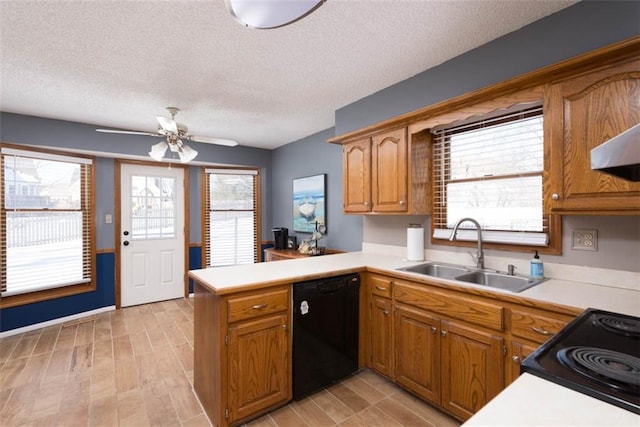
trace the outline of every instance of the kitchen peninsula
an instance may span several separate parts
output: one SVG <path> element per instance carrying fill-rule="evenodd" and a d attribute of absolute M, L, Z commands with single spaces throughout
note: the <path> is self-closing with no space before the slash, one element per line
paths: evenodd
<path fill-rule="evenodd" d="M 401 251 L 364 251 L 249 265 L 193 270 L 188 273 L 195 282 L 194 321 L 195 325 L 194 360 L 194 389 L 212 423 L 217 426 L 234 425 L 285 404 L 291 399 L 291 284 L 300 281 L 355 272 L 362 274 L 360 314 L 360 367 L 370 367 L 377 370 L 372 362 L 378 351 L 391 353 L 392 342 L 387 343 L 387 348 L 378 348 L 371 332 L 380 333 L 379 329 L 371 327 L 371 301 L 380 296 L 371 293 L 372 283 L 389 283 L 391 291 L 389 301 L 402 313 L 435 313 L 449 339 L 466 334 L 480 341 L 487 339 L 488 345 L 480 343 L 478 349 L 499 354 L 497 369 L 479 381 L 492 381 L 488 392 L 474 390 L 470 393 L 459 393 L 462 383 L 441 383 L 441 390 L 435 390 L 433 395 L 403 382 L 401 361 L 396 360 L 387 376 L 409 390 L 462 420 L 468 419 L 516 378 L 519 369 L 510 362 L 513 349 L 522 344 L 534 345 L 537 338 L 520 334 L 517 323 L 524 318 L 529 322 L 547 321 L 546 326 L 562 325 L 588 307 L 592 307 L 639 316 L 639 291 L 570 281 L 553 278 L 535 287 L 517 294 L 444 279 L 437 279 L 395 269 L 418 264 L 404 260 Z M 604 406 L 617 414 L 628 412 L 610 405 Z M 637 280 L 637 273 L 628 273 L 631 280 Z M 447 348 L 443 338 L 440 348 Z M 471 401 L 481 401 L 476 408 Z M 496 369 L 496 364 L 485 368 Z"/>

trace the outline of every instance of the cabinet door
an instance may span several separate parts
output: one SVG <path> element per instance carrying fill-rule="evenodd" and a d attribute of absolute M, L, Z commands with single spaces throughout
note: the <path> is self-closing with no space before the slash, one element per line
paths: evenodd
<path fill-rule="evenodd" d="M 441 329 L 442 361 L 442 391 L 441 404 L 443 408 L 462 420 L 468 419 L 491 399 L 497 395 L 503 388 L 504 374 L 503 338 L 462 324 L 443 320 Z"/>
<path fill-rule="evenodd" d="M 506 381 L 505 386 L 509 385 L 512 382 L 520 375 L 520 367 L 523 360 L 537 348 L 536 344 L 523 343 L 515 341 L 511 343 L 510 350 L 510 359 L 507 361 L 508 365 L 506 372 Z"/>
<path fill-rule="evenodd" d="M 394 315 L 395 329 L 395 376 L 396 382 L 406 387 L 427 400 L 439 405 L 440 401 L 440 337 L 439 333 L 440 323 L 439 319 L 430 315 L 423 311 L 411 309 L 397 304 Z"/>
<path fill-rule="evenodd" d="M 228 347 L 228 393 L 229 423 L 242 419 L 278 403 L 288 401 L 290 394 L 290 359 L 288 325 L 288 317 L 285 313 L 251 321 L 242 322 L 230 327 L 228 333 L 229 338 Z"/>
<path fill-rule="evenodd" d="M 552 85 L 547 90 L 545 108 L 545 157 L 549 156 L 545 178 L 545 212 L 628 213 L 640 212 L 640 184 L 591 170 L 590 150 L 640 122 L 640 61 L 633 61 Z"/>
<path fill-rule="evenodd" d="M 369 138 L 343 145 L 343 209 L 344 213 L 356 213 L 369 212 L 371 208 L 371 144 Z"/>
<path fill-rule="evenodd" d="M 371 368 L 388 377 L 392 378 L 392 305 L 391 300 L 384 298 L 373 296 L 372 298 L 370 318 L 370 344 L 371 350 L 370 359 L 370 364 Z"/>
<path fill-rule="evenodd" d="M 396 130 L 372 137 L 372 196 L 373 210 L 377 212 L 407 212 L 408 208 L 407 197 L 408 193 L 407 158 L 407 145 L 406 128 Z"/>

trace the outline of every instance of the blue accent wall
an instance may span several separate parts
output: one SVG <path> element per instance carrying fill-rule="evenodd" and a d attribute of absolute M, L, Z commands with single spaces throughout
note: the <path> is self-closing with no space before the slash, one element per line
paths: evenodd
<path fill-rule="evenodd" d="M 202 269 L 202 250 L 201 246 L 189 246 L 189 252 L 188 269 L 191 270 Z M 193 280 L 189 278 L 189 293 L 194 293 L 194 287 Z"/>
<path fill-rule="evenodd" d="M 96 266 L 97 282 L 96 291 L 25 305 L 8 308 L 0 309 L 0 331 L 5 331 L 51 320 L 101 308 L 115 305 L 115 277 L 114 266 L 115 256 L 113 252 L 96 254 Z"/>

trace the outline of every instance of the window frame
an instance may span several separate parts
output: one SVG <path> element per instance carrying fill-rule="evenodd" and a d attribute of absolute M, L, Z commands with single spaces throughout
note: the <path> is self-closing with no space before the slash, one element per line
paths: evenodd
<path fill-rule="evenodd" d="M 90 194 L 82 196 L 87 202 L 86 211 L 81 207 L 83 214 L 83 228 L 84 252 L 88 257 L 89 281 L 85 282 L 7 296 L 0 296 L 0 308 L 6 308 L 23 305 L 91 292 L 97 290 L 96 265 L 95 202 L 95 157 L 59 150 L 14 144 L 0 143 L 0 149 L 5 148 L 19 151 L 41 153 L 57 156 L 73 157 L 91 161 L 84 178 L 86 182 L 86 190 Z M 0 197 L 1 203 L 0 210 L 0 227 L 3 231 L 0 241 L 0 249 L 6 254 L 6 234 L 4 230 L 6 226 L 6 212 L 4 202 L 4 154 L 0 153 Z M 6 259 L 3 255 L 2 262 L 6 267 Z"/>
<path fill-rule="evenodd" d="M 547 138 L 547 129 L 549 125 L 549 114 L 544 95 L 544 85 L 539 85 L 505 94 L 490 100 L 476 103 L 454 103 L 451 108 L 415 123 L 409 127 L 411 138 L 429 138 L 433 142 L 432 129 L 458 122 L 480 120 L 485 116 L 496 116 L 503 112 L 516 108 L 537 105 L 543 105 L 543 171 L 542 175 L 543 221 L 547 226 L 548 238 L 548 244 L 544 246 L 488 242 L 482 242 L 485 249 L 530 253 L 536 249 L 540 254 L 558 255 L 562 253 L 562 217 L 558 214 L 551 214 L 545 211 L 547 172 L 549 161 L 549 150 Z M 431 197 L 432 214 L 430 216 L 430 242 L 434 245 L 465 247 L 473 248 L 478 244 L 475 240 L 451 240 L 433 237 L 436 227 L 433 208 L 435 197 Z M 431 195 L 435 194 L 436 188 L 433 159 L 431 146 L 429 153 L 431 187 Z"/>
<path fill-rule="evenodd" d="M 547 218 L 542 211 L 544 206 L 543 195 L 543 158 L 544 154 L 543 137 L 543 109 L 541 104 L 533 106 L 518 106 L 511 111 L 500 111 L 496 114 L 474 118 L 467 123 L 447 125 L 430 130 L 434 134 L 433 161 L 433 184 L 432 219 L 435 239 L 448 239 L 453 229 L 447 226 L 454 221 L 448 216 L 449 205 L 442 202 L 451 200 L 449 193 L 449 186 L 459 184 L 499 182 L 524 178 L 539 178 L 539 184 L 540 208 L 542 214 L 538 219 L 542 222 L 540 231 L 516 230 L 505 228 L 490 228 L 475 214 L 468 214 L 483 224 L 484 241 L 516 245 L 524 245 L 528 243 L 533 246 L 545 248 L 548 243 L 548 231 Z M 452 141 L 456 135 L 466 136 L 471 135 L 471 139 L 462 143 L 465 151 L 471 150 L 479 156 L 492 155 L 482 147 L 486 140 L 477 140 L 485 137 L 478 135 L 476 131 L 491 130 L 490 138 L 499 138 L 506 126 L 525 122 L 532 119 L 540 122 L 539 169 L 518 172 L 514 167 L 496 174 L 457 177 L 453 177 L 453 165 L 459 158 L 455 156 Z M 476 239 L 476 230 L 461 228 L 458 233 L 460 240 Z M 514 146 L 509 153 L 515 153 Z M 517 136 L 525 136 L 522 132 Z"/>
<path fill-rule="evenodd" d="M 261 209 L 261 172 L 259 168 L 249 167 L 203 166 L 201 169 L 201 215 L 202 233 L 201 237 L 202 257 L 202 268 L 209 268 L 214 266 L 209 265 L 210 255 L 209 239 L 210 229 L 210 222 L 209 176 L 213 172 L 244 175 L 252 175 L 254 178 L 254 222 L 255 226 L 254 235 L 254 242 L 255 248 L 254 259 L 254 263 L 262 262 L 262 237 L 261 226 L 262 220 Z"/>

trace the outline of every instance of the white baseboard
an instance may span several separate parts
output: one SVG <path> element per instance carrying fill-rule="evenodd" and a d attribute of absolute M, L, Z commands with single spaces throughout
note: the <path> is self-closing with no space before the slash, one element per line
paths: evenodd
<path fill-rule="evenodd" d="M 10 330 L 2 332 L 0 332 L 0 339 L 6 337 L 23 333 L 41 328 L 82 318 L 106 312 L 115 310 L 115 306 L 109 306 L 97 309 L 79 313 L 72 315 L 47 321 Z"/>

